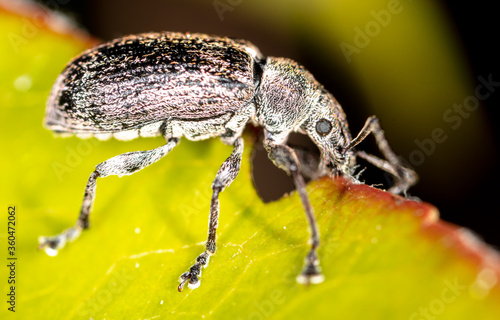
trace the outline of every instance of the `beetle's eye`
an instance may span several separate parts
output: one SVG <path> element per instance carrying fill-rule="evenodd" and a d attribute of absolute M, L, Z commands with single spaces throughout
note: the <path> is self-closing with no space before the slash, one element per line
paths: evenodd
<path fill-rule="evenodd" d="M 316 130 L 319 135 L 324 136 L 328 134 L 329 134 L 332 129 L 332 125 L 331 122 L 326 119 L 320 119 L 316 124 Z"/>

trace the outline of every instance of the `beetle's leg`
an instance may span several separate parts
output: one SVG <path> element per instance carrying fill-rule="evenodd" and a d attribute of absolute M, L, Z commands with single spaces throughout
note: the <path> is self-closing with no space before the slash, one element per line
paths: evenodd
<path fill-rule="evenodd" d="M 301 201 L 303 205 L 310 228 L 310 238 L 309 243 L 311 246 L 310 250 L 305 259 L 305 266 L 301 273 L 297 276 L 297 282 L 304 284 L 323 282 L 324 278 L 320 271 L 319 260 L 317 254 L 317 249 L 319 245 L 319 232 L 313 210 L 308 197 L 304 180 L 299 171 L 299 161 L 293 149 L 285 145 L 279 144 L 274 144 L 269 142 L 265 142 L 265 146 L 268 152 L 268 156 L 276 166 L 282 169 L 292 176 L 296 189 L 299 194 Z"/>
<path fill-rule="evenodd" d="M 359 133 L 344 150 L 348 150 L 354 147 L 366 138 L 371 132 L 375 137 L 378 147 L 386 159 L 386 161 L 358 150 L 356 154 L 383 170 L 393 175 L 396 179 L 395 184 L 388 191 L 395 194 L 406 193 L 407 189 L 416 183 L 418 178 L 417 174 L 412 170 L 403 166 L 397 155 L 392 151 L 376 116 L 371 116 L 366 120 L 365 124 Z"/>
<path fill-rule="evenodd" d="M 415 171 L 405 167 L 402 167 L 404 179 L 398 180 L 400 184 L 396 184 L 387 191 L 396 194 L 402 193 L 400 192 L 406 193 L 406 190 L 410 187 L 417 181 L 418 177 Z M 377 167 L 398 178 L 398 173 L 393 165 L 387 161 L 379 158 L 375 156 L 359 150 L 355 150 L 355 154 L 364 159 L 372 164 Z"/>
<path fill-rule="evenodd" d="M 211 200 L 209 221 L 208 236 L 206 243 L 206 250 L 196 258 L 196 262 L 189 270 L 181 275 L 179 281 L 178 291 L 181 292 L 187 281 L 190 289 L 196 289 L 200 284 L 199 278 L 201 274 L 201 268 L 207 266 L 209 261 L 210 256 L 214 254 L 216 249 L 216 230 L 218 225 L 219 213 L 219 193 L 222 191 L 233 182 L 239 172 L 242 158 L 243 148 L 243 138 L 237 137 L 233 144 L 234 147 L 232 153 L 229 158 L 227 158 L 218 171 L 212 185 L 213 192 Z"/>
<path fill-rule="evenodd" d="M 96 187 L 96 179 L 99 177 L 104 177 L 112 175 L 122 176 L 132 174 L 146 167 L 159 160 L 173 149 L 179 142 L 179 138 L 170 138 L 166 144 L 155 149 L 144 151 L 128 152 L 109 159 L 97 165 L 94 172 L 90 176 L 86 186 L 80 213 L 76 225 L 55 236 L 49 237 L 43 236 L 39 237 L 39 249 L 43 249 L 51 256 L 56 255 L 58 250 L 62 248 L 69 241 L 73 241 L 80 235 L 81 231 L 89 227 L 89 217 L 95 197 Z"/>

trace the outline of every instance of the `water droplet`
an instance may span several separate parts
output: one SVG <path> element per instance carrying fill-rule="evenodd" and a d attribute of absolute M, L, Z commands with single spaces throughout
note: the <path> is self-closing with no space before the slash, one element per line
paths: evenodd
<path fill-rule="evenodd" d="M 13 84 L 16 90 L 23 92 L 25 92 L 31 89 L 33 82 L 31 75 L 27 74 L 23 74 L 15 79 Z"/>

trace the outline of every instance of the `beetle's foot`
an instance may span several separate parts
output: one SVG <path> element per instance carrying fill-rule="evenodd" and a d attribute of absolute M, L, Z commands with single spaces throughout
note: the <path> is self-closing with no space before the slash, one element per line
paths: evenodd
<path fill-rule="evenodd" d="M 395 194 L 403 194 L 407 199 L 407 190 L 418 181 L 418 176 L 415 171 L 405 167 L 400 167 L 400 172 L 399 177 L 391 188 L 388 189 L 388 192 Z"/>
<path fill-rule="evenodd" d="M 196 262 L 189 270 L 181 275 L 179 279 L 180 283 L 178 287 L 178 292 L 182 292 L 184 285 L 188 282 L 188 288 L 192 289 L 196 289 L 200 286 L 200 282 L 199 278 L 201 275 L 201 268 L 207 266 L 209 261 L 210 256 L 212 253 L 208 251 L 205 251 L 197 257 Z"/>
<path fill-rule="evenodd" d="M 296 281 L 301 284 L 307 285 L 312 284 L 316 284 L 320 283 L 324 281 L 324 277 L 321 272 L 321 268 L 319 266 L 319 260 L 315 250 L 311 250 L 307 256 L 305 260 L 305 264 L 304 268 L 301 273 L 297 276 Z"/>
<path fill-rule="evenodd" d="M 40 236 L 38 240 L 39 244 L 38 249 L 43 249 L 49 256 L 53 256 L 57 255 L 58 251 L 64 247 L 66 243 L 75 240 L 80 234 L 83 228 L 76 226 L 68 229 L 64 231 L 59 235 L 46 237 L 47 236 Z"/>

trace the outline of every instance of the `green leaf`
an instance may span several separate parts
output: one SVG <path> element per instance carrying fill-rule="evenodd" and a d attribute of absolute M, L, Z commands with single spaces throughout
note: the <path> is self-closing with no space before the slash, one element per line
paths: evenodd
<path fill-rule="evenodd" d="M 247 319 L 331 319 L 497 319 L 500 312 L 498 279 L 500 272 L 497 254 L 465 230 L 438 220 L 436 209 L 428 204 L 403 199 L 365 185 L 354 185 L 342 179 L 323 178 L 308 185 L 308 192 L 316 212 L 322 243 L 319 252 L 325 283 L 306 287 L 295 282 L 307 250 L 308 229 L 299 198 L 295 193 L 273 203 L 263 204 L 252 186 L 249 160 L 252 143 L 247 137 L 245 155 L 239 178 L 220 195 L 221 215 L 218 233 L 218 250 L 203 273 L 200 288 L 177 293 L 178 278 L 204 249 L 212 180 L 220 165 L 231 154 L 231 148 L 214 139 L 197 143 L 184 140 L 164 160 L 134 175 L 122 178 L 111 177 L 98 180 L 96 201 L 91 219 L 92 227 L 53 258 L 36 250 L 38 236 L 55 234 L 72 225 L 77 216 L 86 180 L 96 164 L 123 152 L 150 149 L 163 143 L 162 139 L 140 139 L 129 142 L 68 139 L 56 138 L 42 127 L 45 100 L 56 77 L 70 58 L 91 44 L 91 40 L 79 41 L 72 36 L 56 34 L 50 24 L 37 26 L 35 36 L 27 37 L 23 32 L 36 15 L 21 16 L 0 9 L 0 74 L 0 121 L 3 155 L 0 159 L 3 221 L 6 230 L 8 206 L 16 206 L 16 313 L 9 312 L 7 302 L 1 302 L 0 319 L 174 319 L 178 318 Z M 0 272 L 5 300 L 11 287 L 7 283 L 10 270 L 3 265 Z M 17 51 L 11 40 L 13 34 L 26 37 Z M 3 230 L 1 246 L 6 246 L 7 234 Z M 3 249 L 2 264 L 7 262 L 7 249 Z"/>

